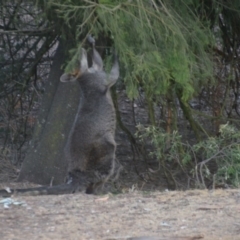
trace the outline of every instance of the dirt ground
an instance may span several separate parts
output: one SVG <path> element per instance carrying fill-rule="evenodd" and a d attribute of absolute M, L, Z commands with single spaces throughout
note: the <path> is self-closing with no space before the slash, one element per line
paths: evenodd
<path fill-rule="evenodd" d="M 14 196 L 11 198 L 15 204 L 6 205 L 0 202 L 0 239 L 4 240 L 39 239 L 75 239 L 112 240 L 137 239 L 141 240 L 164 239 L 168 240 L 177 239 L 185 240 L 206 239 L 214 240 L 217 239 L 224 239 L 235 240 L 240 239 L 240 190 L 219 190 L 210 191 L 206 190 L 150 192 L 130 191 L 127 193 L 115 195 L 110 194 L 106 195 L 98 196 L 82 194 L 51 196 Z"/>
<path fill-rule="evenodd" d="M 63 239 L 76 240 L 173 240 L 214 240 L 218 239 L 227 240 L 240 240 L 240 189 L 230 190 L 223 190 L 219 189 L 211 191 L 207 190 L 171 191 L 159 191 L 168 187 L 164 179 L 159 172 L 153 173 L 159 166 L 159 162 L 147 162 L 140 159 L 134 159 L 128 139 L 125 133 L 119 130 L 116 139 L 118 144 L 117 157 L 123 167 L 120 178 L 120 186 L 124 193 L 114 195 L 112 194 L 98 196 L 82 194 L 51 196 L 13 196 L 8 200 L 0 198 L 0 240 L 59 240 Z M 125 125 L 134 133 L 135 129 L 135 124 L 129 113 L 130 103 L 122 98 L 121 111 Z M 12 188 L 35 187 L 28 184 L 24 186 L 19 183 L 3 184 L 1 180 L 0 189 L 8 186 Z M 144 109 L 138 107 L 135 122 L 143 122 Z M 139 175 L 143 178 L 148 180 L 149 168 L 154 169 L 151 173 L 151 182 L 147 183 L 139 181 Z M 181 188 L 187 184 L 183 182 Z M 10 171 L 2 171 L 8 173 Z"/>

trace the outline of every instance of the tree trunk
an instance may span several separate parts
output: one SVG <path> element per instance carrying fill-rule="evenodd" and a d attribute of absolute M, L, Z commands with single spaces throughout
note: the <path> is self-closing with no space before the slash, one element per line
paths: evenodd
<path fill-rule="evenodd" d="M 64 49 L 64 45 L 60 43 L 56 52 L 53 62 L 46 88 L 46 92 L 43 98 L 42 104 L 34 132 L 32 141 L 30 143 L 29 149 L 23 163 L 18 180 L 21 181 L 25 180 L 36 183 L 48 185 L 52 182 L 55 185 L 63 182 L 66 175 L 67 167 L 67 159 L 65 159 L 64 149 L 71 127 L 73 123 L 79 102 L 80 96 L 79 87 L 77 82 L 69 84 L 60 83 L 59 79 L 62 73 L 61 66 L 65 62 Z"/>

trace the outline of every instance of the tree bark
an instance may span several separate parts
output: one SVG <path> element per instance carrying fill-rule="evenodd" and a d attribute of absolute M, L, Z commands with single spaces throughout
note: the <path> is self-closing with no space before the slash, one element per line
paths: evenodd
<path fill-rule="evenodd" d="M 75 117 L 80 98 L 79 86 L 77 82 L 69 84 L 60 83 L 59 79 L 62 73 L 61 66 L 65 60 L 65 53 L 64 44 L 60 42 L 55 55 L 46 88 L 46 92 L 44 96 L 32 139 L 26 156 L 23 162 L 21 170 L 18 178 L 19 182 L 24 180 L 40 184 L 48 185 L 51 183 L 55 185 L 63 182 L 66 175 L 67 167 L 67 159 L 65 158 L 64 149 L 69 133 Z"/>

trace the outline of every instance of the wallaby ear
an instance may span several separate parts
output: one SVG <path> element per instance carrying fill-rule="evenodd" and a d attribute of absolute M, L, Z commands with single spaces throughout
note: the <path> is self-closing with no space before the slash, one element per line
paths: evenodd
<path fill-rule="evenodd" d="M 88 63 L 86 50 L 83 48 L 81 49 L 80 62 L 80 70 L 81 74 L 82 74 L 88 70 Z"/>
<path fill-rule="evenodd" d="M 114 58 L 114 63 L 112 68 L 109 74 L 108 79 L 108 86 L 111 87 L 115 84 L 119 76 L 119 65 L 118 58 L 116 53 L 115 51 Z"/>
<path fill-rule="evenodd" d="M 93 61 L 92 68 L 93 68 L 97 71 L 102 71 L 103 69 L 103 62 L 101 57 L 97 50 L 96 50 L 94 46 L 93 50 L 92 63 Z"/>
<path fill-rule="evenodd" d="M 89 34 L 87 38 L 90 44 L 92 44 L 93 51 L 92 62 L 92 68 L 96 71 L 102 71 L 103 69 L 103 62 L 101 57 L 97 50 L 95 48 L 95 39 L 90 35 Z"/>
<path fill-rule="evenodd" d="M 80 65 L 73 73 L 69 74 L 70 73 L 65 73 L 60 77 L 60 81 L 63 82 L 72 82 L 76 81 L 78 77 L 79 77 L 85 72 L 88 70 L 88 63 L 86 50 L 82 48 L 81 51 L 80 60 L 79 58 Z"/>

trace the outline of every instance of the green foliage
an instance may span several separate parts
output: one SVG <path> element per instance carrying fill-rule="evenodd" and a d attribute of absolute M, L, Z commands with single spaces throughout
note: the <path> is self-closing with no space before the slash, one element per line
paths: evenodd
<path fill-rule="evenodd" d="M 161 162 L 165 161 L 164 166 L 168 166 L 168 170 L 173 176 L 175 170 L 171 168 L 173 163 L 178 164 L 183 171 L 182 173 L 187 174 L 191 173 L 197 185 L 207 187 L 206 182 L 207 181 L 213 184 L 224 186 L 225 184 L 230 185 L 235 187 L 239 187 L 240 183 L 239 177 L 240 173 L 240 144 L 239 140 L 240 136 L 240 132 L 231 125 L 225 124 L 227 125 L 221 125 L 220 130 L 220 135 L 217 137 L 210 137 L 207 139 L 191 146 L 183 141 L 181 136 L 176 132 L 169 134 L 165 133 L 162 129 L 154 127 L 143 128 L 143 126 L 138 126 L 138 131 L 137 136 L 141 141 L 145 141 L 150 138 L 155 150 L 150 154 Z M 172 164 L 166 164 L 171 162 Z"/>
<path fill-rule="evenodd" d="M 167 94 L 170 89 L 175 88 L 181 88 L 183 91 L 182 97 L 185 101 L 191 98 L 194 93 L 198 91 L 198 86 L 212 76 L 212 65 L 209 57 L 205 50 L 207 45 L 211 44 L 212 38 L 211 34 L 201 23 L 191 10 L 191 1 L 179 1 L 179 4 L 175 4 L 175 1 L 166 1 L 166 3 L 154 1 L 121 1 L 117 0 L 113 1 L 107 0 L 95 2 L 96 1 L 57 0 L 59 1 L 48 1 L 47 5 L 55 8 L 59 17 L 62 18 L 69 28 L 75 28 L 75 33 L 76 40 L 85 37 L 90 33 L 97 37 L 102 35 L 109 36 L 114 40 L 114 44 L 119 54 L 123 71 L 122 72 L 128 95 L 131 99 L 137 97 L 139 87 L 143 87 L 148 96 L 152 97 Z M 68 67 L 68 71 L 73 65 L 72 61 Z"/>
<path fill-rule="evenodd" d="M 149 138 L 154 147 L 154 151 L 149 154 L 154 157 L 155 157 L 160 160 L 164 158 L 167 162 L 179 161 L 180 159 L 179 151 L 182 146 L 182 137 L 175 131 L 171 134 L 166 133 L 163 129 L 153 126 L 145 128 L 141 125 L 137 125 L 138 130 L 136 134 L 136 135 L 141 142 L 143 142 L 147 139 Z M 186 156 L 182 162 L 182 163 L 187 164 L 189 160 L 189 156 L 184 155 Z"/>
<path fill-rule="evenodd" d="M 229 184 L 239 188 L 240 183 L 239 179 L 240 169 L 240 144 L 239 140 L 240 136 L 240 132 L 236 128 L 229 124 L 225 124 L 220 126 L 220 133 L 219 137 L 212 137 L 193 146 L 193 150 L 195 154 L 201 156 L 202 161 L 198 163 L 198 167 L 200 168 L 204 166 L 206 172 L 210 172 L 208 164 L 214 162 L 216 166 L 215 180 L 217 184 Z M 205 177 L 211 178 L 212 176 L 210 175 Z M 201 180 L 204 185 L 204 182 L 202 178 Z"/>

